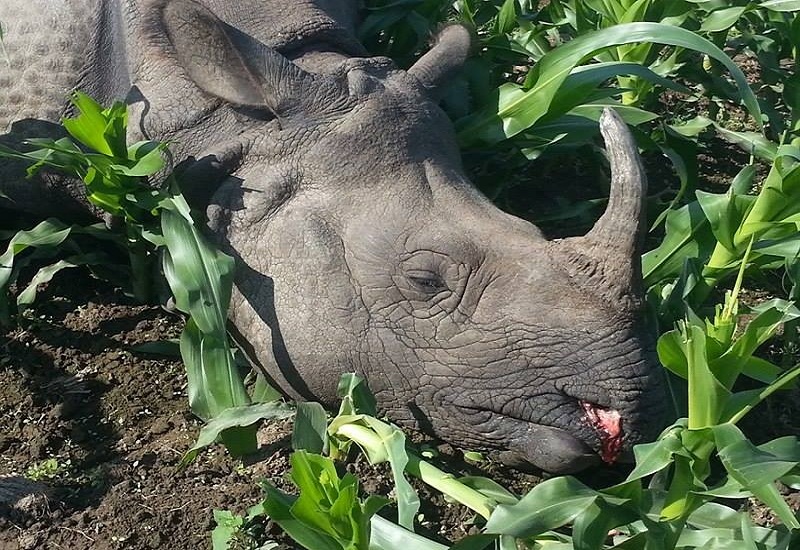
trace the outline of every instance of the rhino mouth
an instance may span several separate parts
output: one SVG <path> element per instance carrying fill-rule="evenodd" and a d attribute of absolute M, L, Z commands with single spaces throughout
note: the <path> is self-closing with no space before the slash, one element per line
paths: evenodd
<path fill-rule="evenodd" d="M 568 428 L 542 424 L 507 413 L 470 406 L 460 406 L 465 412 L 483 415 L 481 424 L 495 428 L 498 432 L 510 435 L 507 452 L 501 454 L 501 460 L 512 466 L 518 467 L 528 464 L 549 472 L 559 474 L 574 473 L 602 462 L 613 464 L 623 455 L 625 438 L 621 415 L 617 410 L 583 400 L 575 400 L 575 412 L 579 420 L 577 425 Z"/>
<path fill-rule="evenodd" d="M 608 464 L 614 464 L 623 452 L 624 434 L 622 427 L 622 418 L 619 412 L 615 409 L 602 407 L 598 405 L 582 400 L 579 403 L 584 412 L 584 417 L 588 423 L 595 431 L 600 443 L 600 448 L 598 452 L 601 459 Z"/>

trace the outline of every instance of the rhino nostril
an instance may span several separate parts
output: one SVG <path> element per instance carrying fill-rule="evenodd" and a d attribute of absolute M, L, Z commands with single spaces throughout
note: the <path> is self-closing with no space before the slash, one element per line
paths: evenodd
<path fill-rule="evenodd" d="M 623 438 L 622 419 L 620 413 L 615 409 L 605 408 L 595 404 L 586 401 L 580 400 L 580 404 L 584 412 L 586 420 L 596 432 L 601 443 L 600 456 L 604 462 L 611 464 L 615 462 L 619 457 L 622 451 L 623 443 Z"/>

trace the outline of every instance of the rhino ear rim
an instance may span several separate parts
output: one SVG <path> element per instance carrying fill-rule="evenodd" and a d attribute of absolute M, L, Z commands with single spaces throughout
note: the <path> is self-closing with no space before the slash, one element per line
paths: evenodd
<path fill-rule="evenodd" d="M 472 32 L 462 25 L 449 25 L 440 31 L 432 48 L 416 62 L 413 66 L 408 69 L 408 73 L 417 78 L 424 87 L 434 92 L 448 81 L 463 65 L 469 56 L 473 46 L 473 37 Z"/>
<path fill-rule="evenodd" d="M 161 22 L 164 30 L 177 58 L 178 64 L 201 90 L 235 104 L 253 106 L 265 106 L 267 101 L 258 77 L 244 63 L 241 54 L 234 46 L 227 33 L 223 23 L 208 9 L 193 0 L 174 0 L 166 3 L 162 9 Z"/>
<path fill-rule="evenodd" d="M 331 100 L 333 84 L 324 77 L 307 73 L 280 54 L 249 36 L 223 22 L 205 7 L 193 0 L 170 0 L 164 6 L 161 17 L 163 28 L 174 51 L 180 66 L 200 89 L 233 104 L 268 109 L 280 119 L 299 111 L 305 111 L 314 107 L 308 100 L 320 94 Z"/>

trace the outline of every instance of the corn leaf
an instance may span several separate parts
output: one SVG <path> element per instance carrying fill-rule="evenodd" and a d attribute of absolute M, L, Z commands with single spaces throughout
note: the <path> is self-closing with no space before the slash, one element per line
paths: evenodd
<path fill-rule="evenodd" d="M 702 52 L 722 63 L 732 74 L 745 104 L 760 127 L 761 113 L 756 99 L 743 73 L 724 52 L 707 40 L 685 29 L 656 23 L 641 22 L 618 25 L 585 34 L 547 53 L 535 67 L 535 83 L 528 91 L 510 83 L 502 85 L 497 91 L 496 101 L 494 105 L 464 119 L 457 124 L 462 145 L 468 146 L 483 142 L 488 144 L 495 143 L 511 137 L 531 127 L 553 108 L 553 103 L 570 73 L 579 65 L 596 53 L 611 47 L 642 42 L 652 42 L 682 47 Z"/>
<path fill-rule="evenodd" d="M 263 485 L 267 496 L 262 505 L 264 512 L 276 523 L 294 540 L 304 548 L 311 550 L 342 550 L 342 546 L 335 538 L 308 525 L 302 520 L 295 518 L 291 511 L 292 504 L 296 501 L 296 497 L 291 497 L 283 493 L 265 481 Z"/>
<path fill-rule="evenodd" d="M 725 30 L 734 25 L 748 8 L 747 6 L 736 6 L 734 7 L 719 9 L 713 11 L 703 18 L 699 31 L 706 33 L 717 32 Z"/>
<path fill-rule="evenodd" d="M 402 527 L 387 520 L 375 514 L 371 519 L 371 534 L 369 546 L 369 550 L 407 549 L 408 550 L 448 550 L 448 547 L 407 530 Z M 480 547 L 467 546 L 464 550 L 473 550 Z"/>
<path fill-rule="evenodd" d="M 17 307 L 23 308 L 32 304 L 35 300 L 39 285 L 49 282 L 59 272 L 63 270 L 84 265 L 101 265 L 109 263 L 109 257 L 104 254 L 98 253 L 88 253 L 70 257 L 40 268 L 28 284 L 19 294 L 17 298 Z"/>
<path fill-rule="evenodd" d="M 382 444 L 391 467 L 397 500 L 398 514 L 398 523 L 409 531 L 413 531 L 414 520 L 419 509 L 420 505 L 419 497 L 404 475 L 405 469 L 409 462 L 409 458 L 405 444 L 405 435 L 401 430 L 392 427 L 370 416 L 366 416 L 363 420 L 380 438 Z"/>
<path fill-rule="evenodd" d="M 291 443 L 293 450 L 304 450 L 312 453 L 321 454 L 327 451 L 328 444 L 327 427 L 327 414 L 324 408 L 319 403 L 311 402 L 298 402 L 297 409 L 292 434 Z"/>
<path fill-rule="evenodd" d="M 115 152 L 105 137 L 108 120 L 103 114 L 103 108 L 91 98 L 79 91 L 74 94 L 72 101 L 79 111 L 78 117 L 63 119 L 62 124 L 72 137 L 93 150 L 109 157 L 115 157 Z"/>
<path fill-rule="evenodd" d="M 572 477 L 558 477 L 543 482 L 524 495 L 518 503 L 511 505 L 501 504 L 496 507 L 486 524 L 486 533 L 510 535 L 518 537 L 531 537 L 568 524 L 594 504 L 600 495 L 595 491 L 587 487 Z"/>
<path fill-rule="evenodd" d="M 199 417 L 207 421 L 215 417 L 231 407 L 240 407 L 250 403 L 249 397 L 232 356 L 227 339 L 227 334 L 218 335 L 200 330 L 193 317 L 189 317 L 180 338 L 180 350 L 187 372 L 189 401 L 192 412 Z"/>
<path fill-rule="evenodd" d="M 766 450 L 756 447 L 732 424 L 724 424 L 713 428 L 719 451 L 719 456 L 729 475 L 773 510 L 787 527 L 800 530 L 800 523 L 779 492 L 774 482 L 797 467 L 800 462 L 800 445 L 789 446 L 784 442 Z"/>
<path fill-rule="evenodd" d="M 178 309 L 191 315 L 200 330 L 205 333 L 219 335 L 226 332 L 227 310 L 230 301 L 233 277 L 234 263 L 233 258 L 212 247 L 194 224 L 188 222 L 185 217 L 172 210 L 165 209 L 161 215 L 161 225 L 168 252 L 165 256 L 164 269 L 169 284 L 175 296 Z"/>
<path fill-rule="evenodd" d="M 196 457 L 200 450 L 214 443 L 223 432 L 231 428 L 250 426 L 263 419 L 281 419 L 290 417 L 294 414 L 294 410 L 290 405 L 280 402 L 270 402 L 272 403 L 257 404 L 227 409 L 203 426 L 194 445 L 186 452 L 179 465 L 182 468 L 192 462 Z"/>
<path fill-rule="evenodd" d="M 760 7 L 773 11 L 782 12 L 791 12 L 800 11 L 800 0 L 768 0 L 759 4 Z"/>

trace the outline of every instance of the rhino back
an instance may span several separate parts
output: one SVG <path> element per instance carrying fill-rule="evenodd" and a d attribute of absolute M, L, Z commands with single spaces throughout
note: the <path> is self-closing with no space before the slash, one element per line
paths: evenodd
<path fill-rule="evenodd" d="M 0 126 L 5 134 L 9 131 L 12 122 L 27 119 L 57 121 L 62 114 L 68 95 L 75 87 L 85 65 L 92 34 L 93 14 L 99 0 L 6 0 L 0 3 L 0 19 L 4 32 L 4 41 L 7 59 L 0 61 Z"/>
<path fill-rule="evenodd" d="M 0 60 L 0 143 L 18 149 L 22 139 L 29 137 L 58 137 L 62 131 L 56 124 L 63 115 L 71 91 L 77 87 L 86 70 L 88 57 L 92 47 L 96 13 L 101 0 L 3 0 L 0 4 L 0 22 L 3 26 L 5 54 Z M 24 180 L 24 163 L 4 160 L 0 164 L 0 190 L 8 198 L 0 201 L 5 204 L 8 199 L 15 209 L 43 216 L 62 215 L 66 218 L 78 219 L 87 215 L 85 204 L 81 201 L 82 186 L 47 176 L 32 181 Z"/>

